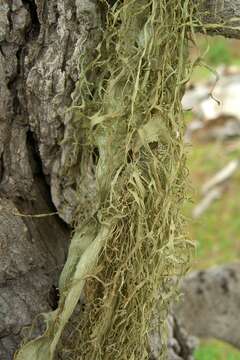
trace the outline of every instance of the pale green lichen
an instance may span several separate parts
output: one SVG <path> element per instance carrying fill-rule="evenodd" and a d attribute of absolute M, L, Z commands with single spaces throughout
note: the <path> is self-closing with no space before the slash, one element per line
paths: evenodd
<path fill-rule="evenodd" d="M 71 316 L 83 291 L 87 305 L 72 336 L 61 351 L 71 359 L 92 360 L 147 360 L 149 355 L 148 336 L 157 325 L 164 333 L 164 325 L 170 304 L 176 292 L 177 285 L 171 278 L 183 275 L 188 267 L 191 244 L 183 235 L 181 209 L 185 196 L 186 170 L 183 137 L 184 127 L 181 104 L 184 87 L 191 69 L 188 62 L 187 44 L 192 32 L 193 0 L 124 0 L 116 3 L 107 13 L 107 25 L 95 60 L 89 64 L 82 62 L 79 88 L 79 103 L 74 106 L 76 127 L 80 131 L 75 133 L 75 142 L 77 149 L 84 143 L 86 153 L 94 147 L 98 148 L 99 158 L 96 170 L 97 193 L 98 197 L 97 209 L 84 226 L 77 226 L 72 240 L 67 261 L 60 279 L 60 300 L 58 309 L 46 315 L 47 329 L 42 336 L 26 344 L 16 355 L 15 360 L 52 360 L 64 328 Z M 97 72 L 94 95 L 87 81 L 87 72 Z M 158 313 L 158 321 L 152 321 L 153 312 Z M 164 345 L 160 357 L 164 357 Z"/>

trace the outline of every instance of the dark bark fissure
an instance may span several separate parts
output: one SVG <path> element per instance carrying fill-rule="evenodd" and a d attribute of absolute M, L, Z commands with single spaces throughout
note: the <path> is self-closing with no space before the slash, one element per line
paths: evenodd
<path fill-rule="evenodd" d="M 36 4 L 34 0 L 22 0 L 22 2 L 28 12 L 29 12 L 31 21 L 25 30 L 24 35 L 24 43 L 18 47 L 18 50 L 16 51 L 17 65 L 16 73 L 14 77 L 9 81 L 7 85 L 12 95 L 13 103 L 13 118 L 17 115 L 24 115 L 28 117 L 23 108 L 23 102 L 20 101 L 19 97 L 19 93 L 21 90 L 24 94 L 24 59 L 27 54 L 28 43 L 32 41 L 38 37 L 40 32 L 40 23 L 38 17 Z M 11 32 L 13 29 L 13 23 L 11 14 L 12 12 L 12 2 L 10 2 L 10 9 L 8 13 L 8 18 Z"/>
<path fill-rule="evenodd" d="M 0 185 L 1 183 L 1 182 L 3 178 L 4 173 L 3 158 L 3 154 L 1 154 L 0 157 Z"/>
<path fill-rule="evenodd" d="M 0 45 L 0 54 L 4 57 L 5 57 L 1 44 Z"/>
<path fill-rule="evenodd" d="M 41 25 L 40 24 L 37 11 L 37 6 L 34 0 L 22 0 L 23 4 L 29 12 L 30 13 L 31 21 L 29 27 L 25 33 L 25 38 L 26 42 L 36 39 L 39 36 L 40 30 Z"/>
<path fill-rule="evenodd" d="M 11 92 L 13 104 L 13 119 L 16 115 L 20 115 L 22 112 L 21 104 L 19 99 L 18 92 L 18 83 L 20 83 L 21 79 L 22 72 L 21 71 L 21 60 L 22 56 L 23 46 L 20 46 L 16 53 L 17 62 L 17 66 L 16 73 L 13 79 L 10 80 L 7 85 L 10 92 Z"/>
<path fill-rule="evenodd" d="M 9 10 L 7 14 L 8 21 L 9 23 L 9 28 L 11 32 L 13 29 L 13 24 L 11 15 L 12 13 L 12 0 L 10 0 L 9 3 Z"/>
<path fill-rule="evenodd" d="M 30 130 L 28 130 L 27 135 L 27 147 L 29 156 L 29 160 L 33 175 L 36 182 L 37 183 L 41 193 L 41 196 L 44 198 L 50 213 L 56 213 L 56 220 L 63 229 L 67 231 L 71 231 L 71 226 L 61 219 L 57 214 L 57 209 L 54 204 L 52 200 L 51 191 L 49 183 L 49 176 L 44 174 L 42 161 L 41 158 L 38 147 L 38 143 L 34 133 Z"/>
<path fill-rule="evenodd" d="M 32 170 L 34 176 L 38 176 L 44 178 L 45 181 L 45 179 L 43 173 L 42 163 L 37 144 L 37 140 L 35 139 L 34 138 L 34 133 L 30 130 L 28 130 L 27 133 L 27 137 L 26 142 L 27 140 L 27 145 L 29 156 L 29 160 Z M 45 183 L 47 183 L 46 180 Z"/>
<path fill-rule="evenodd" d="M 92 161 L 94 166 L 96 166 L 98 162 L 99 158 L 99 151 L 98 147 L 94 147 L 93 151 L 92 152 Z"/>
<path fill-rule="evenodd" d="M 58 306 L 60 295 L 59 290 L 56 285 L 53 284 L 49 292 L 49 296 L 48 296 L 50 307 L 51 305 L 52 310 L 56 310 Z"/>
<path fill-rule="evenodd" d="M 28 5 L 27 7 L 31 17 L 31 22 L 26 30 L 24 35 L 25 41 L 24 45 L 19 47 L 19 49 L 16 54 L 17 60 L 17 73 L 16 78 L 12 85 L 12 89 L 13 88 L 19 84 L 19 86 L 16 92 L 16 100 L 19 104 L 19 107 L 23 107 L 25 102 L 23 98 L 22 103 L 19 99 L 19 91 L 25 92 L 24 85 L 25 80 L 24 77 L 24 69 L 25 57 L 27 56 L 28 48 L 28 44 L 39 36 L 40 30 L 40 24 L 38 18 L 36 5 L 34 1 L 28 0 L 24 0 L 23 3 Z M 19 113 L 27 113 L 22 108 Z M 30 115 L 24 114 L 28 117 Z"/>

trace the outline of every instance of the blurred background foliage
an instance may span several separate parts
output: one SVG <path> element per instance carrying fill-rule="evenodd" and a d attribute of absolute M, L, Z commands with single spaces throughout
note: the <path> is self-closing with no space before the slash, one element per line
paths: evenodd
<path fill-rule="evenodd" d="M 234 261 L 240 258 L 240 203 L 238 195 L 240 190 L 240 176 L 239 171 L 234 175 L 225 192 L 221 198 L 213 204 L 210 207 L 200 218 L 193 220 L 191 214 L 194 207 L 199 200 L 201 187 L 206 180 L 212 177 L 215 173 L 221 169 L 232 159 L 240 158 L 240 148 L 230 151 L 227 146 L 222 143 L 213 142 L 206 144 L 193 144 L 188 146 L 188 166 L 190 174 L 190 183 L 192 191 L 191 201 L 186 205 L 185 212 L 188 219 L 190 237 L 196 241 L 196 255 L 192 267 L 194 269 L 202 269 L 228 262 Z M 207 64 L 212 68 L 216 70 L 219 66 L 225 65 L 230 66 L 240 66 L 240 41 L 236 40 L 227 40 L 221 37 L 215 37 L 207 38 L 199 35 L 198 40 L 199 50 L 193 46 L 191 50 L 191 57 L 196 57 L 199 52 L 203 53 L 208 46 L 208 51 L 204 59 Z M 195 353 L 196 360 L 240 360 L 240 352 L 228 345 L 214 340 L 209 340 L 201 342 Z M 205 66 L 197 66 L 192 76 L 191 83 L 201 82 L 208 79 L 212 74 Z M 186 112 L 186 122 L 192 121 L 192 112 Z"/>
<path fill-rule="evenodd" d="M 195 356 L 195 360 L 239 360 L 240 356 L 239 352 L 234 349 L 234 348 L 230 346 L 214 340 L 210 341 L 202 342 L 198 350 L 196 351 Z"/>

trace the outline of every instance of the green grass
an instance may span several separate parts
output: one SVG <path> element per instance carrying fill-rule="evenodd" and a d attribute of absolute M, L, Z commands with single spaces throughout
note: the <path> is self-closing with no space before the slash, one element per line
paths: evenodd
<path fill-rule="evenodd" d="M 195 360 L 240 360 L 240 353 L 230 346 L 217 341 L 209 341 L 207 342 L 203 342 L 199 348 L 195 353 Z"/>
<path fill-rule="evenodd" d="M 240 42 L 236 40 L 227 40 L 221 36 L 208 37 L 199 34 L 197 47 L 192 46 L 190 52 L 192 58 L 195 59 L 201 55 L 201 58 L 204 54 L 204 62 L 210 68 L 200 65 L 194 69 L 191 80 L 193 83 L 196 82 L 202 81 L 208 78 L 212 75 L 211 69 L 213 70 L 217 68 L 221 65 L 233 65 L 240 66 Z"/>
<path fill-rule="evenodd" d="M 198 220 L 190 220 L 189 229 L 191 238 L 196 240 L 197 244 L 195 261 L 193 265 L 196 268 L 205 268 L 217 264 L 219 264 L 234 260 L 240 257 L 240 245 L 239 241 L 240 229 L 240 201 L 237 201 L 236 196 L 239 191 L 240 172 L 238 171 L 229 182 L 228 186 L 220 199 L 211 205 L 209 209 Z M 210 144 L 208 145 L 195 145 L 189 152 L 188 161 L 188 165 L 190 172 L 190 180 L 192 188 L 192 202 L 187 205 L 186 210 L 186 214 L 190 219 L 193 208 L 201 198 L 201 186 L 218 171 L 222 169 L 231 159 L 236 158 L 236 153 L 228 154 L 225 147 L 218 144 Z M 240 150 L 238 155 L 240 158 Z"/>
<path fill-rule="evenodd" d="M 207 62 L 213 65 L 217 66 L 215 65 L 223 64 L 230 65 L 231 63 L 231 53 L 230 49 L 229 44 L 226 40 L 220 37 L 216 39 L 212 39 L 208 42 L 210 42 L 209 46 L 210 46 L 208 53 L 206 57 Z"/>

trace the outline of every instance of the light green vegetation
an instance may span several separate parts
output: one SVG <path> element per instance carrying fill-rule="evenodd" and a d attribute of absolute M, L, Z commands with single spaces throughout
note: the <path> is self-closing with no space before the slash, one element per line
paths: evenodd
<path fill-rule="evenodd" d="M 234 175 L 222 197 L 211 206 L 199 220 L 191 220 L 191 212 L 193 208 L 200 199 L 201 195 L 201 187 L 205 181 L 212 177 L 215 173 L 224 167 L 231 159 L 235 159 L 240 157 L 240 143 L 239 150 L 229 152 L 229 147 L 219 143 L 214 144 L 196 145 L 189 147 L 188 154 L 188 166 L 190 173 L 190 180 L 192 188 L 192 201 L 185 208 L 188 219 L 190 238 L 196 240 L 196 256 L 193 265 L 193 269 L 200 269 L 236 260 L 240 258 L 240 194 L 240 171 Z M 212 38 L 206 41 L 201 36 L 200 43 L 200 47 L 203 51 L 208 42 L 209 50 L 204 60 L 213 68 L 223 64 L 230 65 L 240 65 L 240 43 L 235 40 L 226 40 L 222 37 Z M 240 352 L 229 346 L 218 341 L 209 340 L 201 343 L 195 354 L 196 360 L 240 360 Z M 211 73 L 207 68 L 199 66 L 194 71 L 192 78 L 193 83 L 207 79 Z M 191 119 L 191 112 L 188 112 L 185 118 L 188 123 Z"/>
<path fill-rule="evenodd" d="M 229 182 L 221 198 L 210 206 L 208 210 L 199 219 L 195 220 L 190 219 L 189 229 L 191 238 L 197 241 L 196 252 L 196 257 L 193 266 L 198 269 L 205 268 L 211 266 L 228 262 L 236 259 L 240 257 L 240 244 L 239 240 L 240 234 L 240 201 L 236 198 L 239 191 L 240 172 L 237 172 Z M 230 160 L 240 156 L 240 150 L 228 153 L 227 147 L 217 143 L 205 145 L 194 145 L 189 151 L 188 162 L 189 166 L 192 191 L 192 201 L 187 205 L 186 212 L 188 217 L 191 217 L 191 212 L 196 203 L 201 199 L 201 186 L 218 171 L 222 169 Z"/>
<path fill-rule="evenodd" d="M 191 45 L 191 55 L 193 59 L 199 56 L 200 54 L 204 54 L 204 63 L 211 67 L 213 70 L 222 65 L 233 66 L 240 66 L 240 42 L 237 40 L 227 40 L 220 36 L 214 37 L 198 36 L 198 49 Z M 191 78 L 191 82 L 195 82 L 202 81 L 208 78 L 211 74 L 211 70 L 201 64 L 201 65 L 195 67 Z"/>
<path fill-rule="evenodd" d="M 222 64 L 227 65 L 239 65 L 240 63 L 240 59 L 239 57 L 240 53 L 240 49 L 239 42 L 235 40 L 227 40 L 222 37 L 218 36 L 220 37 L 216 37 L 208 39 L 209 50 L 206 56 L 206 62 L 212 65 L 213 66 L 217 66 Z"/>
<path fill-rule="evenodd" d="M 210 342 L 203 342 L 201 346 L 195 355 L 195 360 L 240 360 L 240 353 L 237 351 L 232 347 L 228 345 L 223 344 L 220 342 L 216 341 L 212 341 Z"/>

